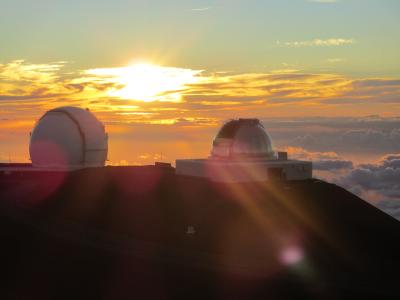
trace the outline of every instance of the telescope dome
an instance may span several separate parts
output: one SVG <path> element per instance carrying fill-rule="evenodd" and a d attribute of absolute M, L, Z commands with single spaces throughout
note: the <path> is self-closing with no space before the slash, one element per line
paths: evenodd
<path fill-rule="evenodd" d="M 60 107 L 46 112 L 39 120 L 36 124 L 31 134 L 29 150 L 33 167 L 56 168 L 64 168 L 68 169 L 90 167 L 97 167 L 104 166 L 107 157 L 108 147 L 108 138 L 103 124 L 96 118 L 94 114 L 87 109 L 83 109 L 75 107 Z"/>
<path fill-rule="evenodd" d="M 211 158 L 241 159 L 252 158 L 273 158 L 274 156 L 271 139 L 258 119 L 239 119 L 235 120 L 232 120 L 223 125 L 216 136 L 213 142 L 213 146 L 211 154 Z"/>

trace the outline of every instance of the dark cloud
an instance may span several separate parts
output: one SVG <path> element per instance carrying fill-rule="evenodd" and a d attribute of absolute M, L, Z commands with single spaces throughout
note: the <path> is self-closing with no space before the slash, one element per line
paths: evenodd
<path fill-rule="evenodd" d="M 295 98 L 291 98 L 275 97 L 269 97 L 267 101 L 267 103 L 273 104 L 277 104 L 282 103 L 280 104 L 287 103 L 299 103 L 303 102 L 311 100 L 310 99 L 310 97 L 304 98 L 299 97 Z M 283 92 L 284 95 L 287 92 Z"/>
<path fill-rule="evenodd" d="M 348 160 L 342 159 L 337 153 L 333 152 L 312 152 L 308 151 L 303 148 L 289 147 L 283 148 L 289 155 L 292 158 L 312 161 L 313 165 L 313 169 L 316 171 L 328 171 L 345 170 L 349 170 L 353 168 L 353 162 Z"/>
<path fill-rule="evenodd" d="M 313 169 L 322 171 L 337 170 L 348 169 L 352 169 L 353 167 L 353 163 L 352 161 L 344 160 L 321 160 L 317 161 L 313 161 Z"/>
<path fill-rule="evenodd" d="M 396 79 L 381 79 L 359 79 L 352 81 L 347 85 L 347 89 L 344 89 L 342 94 L 335 97 L 327 98 L 320 100 L 325 104 L 355 104 L 388 103 L 400 103 L 400 80 Z"/>
<path fill-rule="evenodd" d="M 400 220 L 400 199 L 398 200 L 385 200 L 379 201 L 376 205 L 378 208 L 397 219 Z"/>
<path fill-rule="evenodd" d="M 367 102 L 368 101 L 367 99 L 351 98 L 340 97 L 338 98 L 329 99 L 323 100 L 324 105 L 325 104 L 330 104 L 335 105 L 342 104 L 340 105 L 349 104 L 347 105 L 354 104 L 362 104 Z"/>
<path fill-rule="evenodd" d="M 342 154 L 356 153 L 371 154 L 382 156 L 388 153 L 395 153 L 400 152 L 400 118 L 382 118 L 378 116 L 368 116 L 361 118 L 301 118 L 289 120 L 282 119 L 278 120 L 264 120 L 264 124 L 273 138 L 274 142 L 278 145 L 283 145 L 303 148 L 310 151 L 317 151 L 321 152 L 332 151 Z"/>
<path fill-rule="evenodd" d="M 400 154 L 386 155 L 378 164 L 367 164 L 359 165 L 346 176 L 338 179 L 338 182 L 345 187 L 359 187 L 364 192 L 374 192 L 378 196 L 378 200 L 391 199 L 400 199 Z"/>
<path fill-rule="evenodd" d="M 369 202 L 390 215 L 400 220 L 400 154 L 393 154 L 384 156 L 380 161 L 376 163 L 362 164 L 356 165 L 351 161 L 338 158 L 330 159 L 318 159 L 318 157 L 333 156 L 332 153 L 312 153 L 300 148 L 295 148 L 297 149 L 293 154 L 294 157 L 305 159 L 314 157 L 313 162 L 314 177 L 334 183 L 341 186 L 365 200 Z"/>
<path fill-rule="evenodd" d="M 73 90 L 77 92 L 82 92 L 84 90 L 85 86 L 84 84 L 65 84 L 65 87 L 68 89 Z"/>
<path fill-rule="evenodd" d="M 285 74 L 273 74 L 265 76 L 259 77 L 259 79 L 263 79 L 273 81 L 290 81 L 301 80 L 316 79 L 320 77 L 320 75 L 314 74 L 291 73 L 286 73 L 288 74 L 283 73 Z"/>
<path fill-rule="evenodd" d="M 367 79 L 365 80 L 357 80 L 353 82 L 353 86 L 358 87 L 376 87 L 391 86 L 395 86 L 400 87 L 400 80 L 394 79 L 396 80 L 386 79 Z"/>
<path fill-rule="evenodd" d="M 362 149 L 377 150 L 382 149 L 389 150 L 399 150 L 397 149 L 400 145 L 397 140 L 392 138 L 395 136 L 391 132 L 385 133 L 386 132 L 370 129 L 365 129 L 363 130 L 351 130 L 344 133 L 340 138 L 340 142 L 349 147 L 356 149 Z"/>
<path fill-rule="evenodd" d="M 29 100 L 37 100 L 42 99 L 55 98 L 63 96 L 62 94 L 37 94 L 31 93 L 33 94 L 25 95 L 0 95 L 0 101 L 17 101 L 22 100 L 20 101 Z"/>
<path fill-rule="evenodd" d="M 385 104 L 396 103 L 400 103 L 400 97 L 397 93 L 393 94 L 383 95 L 377 95 L 373 97 L 371 95 L 373 92 L 368 96 L 366 97 L 354 97 L 352 98 L 348 96 L 350 95 L 346 95 L 346 97 L 341 97 L 330 99 L 322 100 L 320 101 L 324 104 L 330 104 L 334 105 L 343 104 L 349 105 L 360 104 L 373 104 L 380 103 Z"/>
<path fill-rule="evenodd" d="M 203 95 L 199 94 L 201 95 L 185 95 L 184 98 L 185 101 L 193 103 L 200 103 L 205 101 L 218 103 L 219 102 L 223 103 L 226 102 L 237 102 L 240 104 L 244 104 L 245 106 L 246 102 L 248 102 L 256 100 L 260 100 L 265 99 L 265 97 L 255 96 L 244 96 L 246 95 L 239 96 L 235 96 L 213 95 Z"/>

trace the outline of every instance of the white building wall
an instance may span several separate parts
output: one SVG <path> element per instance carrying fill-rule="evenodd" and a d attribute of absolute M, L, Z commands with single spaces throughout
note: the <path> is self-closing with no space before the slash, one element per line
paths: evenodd
<path fill-rule="evenodd" d="M 205 159 L 191 159 L 193 160 L 187 159 L 189 160 L 176 160 L 176 174 L 179 175 L 183 175 L 199 177 L 208 177 L 207 175 L 206 168 L 206 164 Z"/>
<path fill-rule="evenodd" d="M 212 159 L 197 159 L 190 160 L 176 160 L 176 173 L 179 175 L 183 175 L 208 178 L 213 181 L 222 182 L 235 182 L 258 181 L 264 181 L 277 179 L 286 180 L 303 180 L 312 178 L 312 163 L 307 161 L 288 160 L 286 161 L 273 160 L 251 161 L 227 161 Z"/>

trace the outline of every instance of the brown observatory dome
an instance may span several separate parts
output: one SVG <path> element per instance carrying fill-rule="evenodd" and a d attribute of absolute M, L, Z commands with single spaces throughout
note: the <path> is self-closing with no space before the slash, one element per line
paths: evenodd
<path fill-rule="evenodd" d="M 271 139 L 258 119 L 239 119 L 235 120 L 232 120 L 223 125 L 216 136 L 213 142 L 213 146 L 211 154 L 212 158 L 238 159 L 255 158 L 273 158 L 274 156 Z"/>

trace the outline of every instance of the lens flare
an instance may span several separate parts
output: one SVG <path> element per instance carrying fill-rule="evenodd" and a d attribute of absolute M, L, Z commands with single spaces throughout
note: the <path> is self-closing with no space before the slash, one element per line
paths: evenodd
<path fill-rule="evenodd" d="M 290 246 L 283 249 L 280 255 L 280 261 L 286 265 L 294 265 L 302 261 L 304 256 L 303 252 L 301 248 L 297 246 Z"/>

